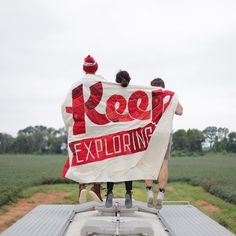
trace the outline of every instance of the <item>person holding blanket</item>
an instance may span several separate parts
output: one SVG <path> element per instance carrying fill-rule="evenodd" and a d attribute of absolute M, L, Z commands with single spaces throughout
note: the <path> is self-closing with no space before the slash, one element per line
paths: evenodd
<path fill-rule="evenodd" d="M 116 75 L 116 82 L 118 83 L 123 87 L 127 87 L 131 79 L 128 72 L 126 71 L 119 71 Z M 131 208 L 132 206 L 132 181 L 125 181 L 126 190 L 125 199 L 125 204 L 126 208 Z M 108 182 L 107 185 L 107 195 L 105 205 L 108 208 L 112 207 L 113 203 L 112 201 L 113 199 L 113 190 L 114 182 Z"/>
<path fill-rule="evenodd" d="M 157 195 L 156 206 L 154 206 L 158 209 L 162 209 L 162 203 L 164 198 L 165 188 L 166 185 L 168 180 L 168 164 L 170 157 L 172 141 L 172 135 L 171 133 L 169 140 L 168 146 L 165 155 L 161 168 L 158 179 L 159 183 L 159 190 Z M 152 186 L 154 181 L 150 180 L 146 180 L 145 183 L 146 183 L 147 199 L 147 203 L 148 207 L 153 207 L 154 205 L 154 196 Z M 165 85 L 164 81 L 160 78 L 155 79 L 151 81 L 151 86 L 160 87 L 164 89 Z M 175 112 L 176 115 L 182 115 L 183 111 L 183 106 L 179 103 L 178 102 Z"/>
<path fill-rule="evenodd" d="M 62 171 L 62 176 L 80 183 L 80 202 L 86 201 L 86 188 L 85 184 L 95 183 L 90 193 L 101 202 L 100 187 L 100 183 L 108 183 L 108 193 L 107 206 L 109 206 L 109 195 L 112 191 L 113 183 L 127 181 L 126 186 L 126 207 L 132 207 L 132 194 L 131 196 L 132 185 L 131 180 L 150 180 L 157 179 L 159 174 L 172 130 L 172 125 L 173 119 L 178 103 L 178 96 L 175 92 L 154 87 L 144 87 L 136 85 L 129 85 L 130 78 L 127 72 L 121 72 L 117 74 L 116 83 L 104 81 L 102 77 L 95 75 L 97 68 L 97 62 L 89 55 L 85 60 L 83 68 L 85 72 L 83 78 L 72 85 L 62 105 L 62 112 L 68 136 L 68 155 Z M 111 195 L 111 206 L 112 204 L 112 194 Z"/>
<path fill-rule="evenodd" d="M 86 82 L 87 80 L 104 81 L 104 78 L 100 76 L 95 75 L 96 72 L 98 68 L 98 65 L 94 58 L 89 55 L 84 59 L 83 69 L 85 73 L 84 77 L 82 78 L 81 82 Z M 94 201 L 101 202 L 103 201 L 101 195 L 100 191 L 101 185 L 100 183 L 93 183 L 93 185 L 89 192 L 90 196 L 92 197 Z M 87 194 L 86 185 L 82 183 L 80 183 L 79 186 L 79 203 L 83 203 L 87 201 Z M 72 123 L 70 123 L 70 118 L 66 112 L 66 114 L 62 111 L 63 117 L 63 119 L 65 123 L 67 131 L 69 130 L 67 129 L 72 129 Z M 62 110 L 66 109 L 68 108 L 62 107 Z M 69 122 L 69 126 L 68 124 Z"/>

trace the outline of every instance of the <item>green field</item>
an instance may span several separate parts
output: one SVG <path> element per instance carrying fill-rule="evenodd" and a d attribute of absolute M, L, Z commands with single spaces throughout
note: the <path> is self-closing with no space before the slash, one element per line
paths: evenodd
<path fill-rule="evenodd" d="M 170 174 L 169 178 L 170 182 L 177 181 L 187 182 L 195 186 L 201 186 L 207 191 L 229 202 L 236 203 L 236 154 L 228 154 L 224 156 L 217 154 L 213 155 L 209 155 L 198 157 L 190 157 L 172 158 L 170 161 Z"/>
<path fill-rule="evenodd" d="M 207 155 L 196 157 L 175 157 L 170 160 L 170 183 L 169 185 L 172 189 L 167 189 L 165 200 L 182 200 L 187 201 L 196 206 L 217 221 L 231 230 L 236 233 L 236 165 L 236 155 L 229 155 L 225 156 L 217 155 Z M 58 155 L 0 155 L 0 206 L 10 202 L 15 202 L 18 197 L 27 197 L 36 192 L 65 191 L 72 193 L 62 201 L 57 203 L 78 203 L 78 184 L 73 184 L 45 185 L 66 182 L 60 176 L 61 171 L 65 162 L 66 156 Z M 135 182 L 133 191 L 135 199 L 143 201 L 146 199 L 145 186 L 143 181 Z M 115 187 L 115 193 L 116 197 L 122 197 L 124 194 L 124 184 L 117 184 Z M 202 187 L 209 192 L 224 199 L 234 204 L 228 203 L 204 191 Z M 103 197 L 105 194 L 105 184 L 103 184 Z M 188 183 L 195 186 L 193 187 L 187 184 Z"/>
<path fill-rule="evenodd" d="M 187 182 L 193 185 L 202 187 L 211 193 L 233 203 L 236 203 L 236 155 L 228 155 L 224 157 L 218 155 L 208 156 L 190 157 L 176 157 L 171 159 L 170 164 L 170 181 L 178 181 Z M 14 201 L 21 189 L 30 186 L 51 183 L 57 183 L 65 181 L 59 177 L 65 161 L 66 156 L 58 155 L 0 155 L 0 206 L 10 201 Z"/>
<path fill-rule="evenodd" d="M 65 162 L 66 157 L 61 155 L 0 155 L 0 206 L 9 202 L 10 201 L 14 202 L 17 196 L 22 189 L 29 186 L 39 185 L 45 183 L 50 183 L 64 181 L 60 178 L 60 174 Z"/>

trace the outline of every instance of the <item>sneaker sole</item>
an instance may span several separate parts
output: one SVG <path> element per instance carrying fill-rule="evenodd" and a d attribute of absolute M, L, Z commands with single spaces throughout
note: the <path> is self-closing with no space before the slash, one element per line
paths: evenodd
<path fill-rule="evenodd" d="M 125 207 L 128 209 L 132 208 L 132 203 L 131 205 L 129 204 L 125 204 Z"/>
<path fill-rule="evenodd" d="M 157 200 L 155 208 L 159 210 L 162 208 L 162 200 L 158 199 Z"/>
<path fill-rule="evenodd" d="M 128 198 L 126 201 L 126 195 L 125 197 L 125 207 L 128 208 L 132 208 L 132 198 Z"/>
<path fill-rule="evenodd" d="M 99 198 L 94 192 L 90 190 L 89 193 L 91 197 L 92 197 L 94 201 L 101 203 L 102 202 Z"/>
<path fill-rule="evenodd" d="M 151 199 L 148 199 L 147 206 L 151 208 L 155 207 L 154 206 L 154 202 L 153 199 L 149 198 Z"/>
<path fill-rule="evenodd" d="M 107 208 L 111 208 L 113 204 L 111 203 L 107 203 L 106 201 L 105 206 Z"/>
<path fill-rule="evenodd" d="M 79 198 L 79 203 L 81 204 L 87 202 L 87 191 L 88 190 L 85 189 L 81 190 Z"/>
<path fill-rule="evenodd" d="M 111 193 L 107 194 L 106 200 L 105 203 L 105 207 L 107 208 L 111 208 L 113 205 L 113 194 L 109 194 Z"/>

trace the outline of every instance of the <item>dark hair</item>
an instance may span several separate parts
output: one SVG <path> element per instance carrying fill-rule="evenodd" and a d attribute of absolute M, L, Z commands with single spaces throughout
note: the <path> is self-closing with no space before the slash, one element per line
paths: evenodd
<path fill-rule="evenodd" d="M 126 71 L 121 71 L 123 70 L 119 71 L 116 75 L 116 82 L 121 84 L 122 87 L 127 87 L 131 79 L 129 73 Z"/>
<path fill-rule="evenodd" d="M 165 84 L 164 81 L 160 78 L 155 78 L 157 79 L 153 79 L 150 84 L 152 85 L 150 86 L 153 86 L 165 88 Z"/>

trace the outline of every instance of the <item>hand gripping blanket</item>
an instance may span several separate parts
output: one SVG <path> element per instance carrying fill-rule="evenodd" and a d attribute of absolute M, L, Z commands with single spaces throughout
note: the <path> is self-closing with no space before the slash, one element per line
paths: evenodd
<path fill-rule="evenodd" d="M 68 136 L 68 158 L 62 172 L 62 176 L 80 183 L 105 182 L 115 182 L 131 180 L 152 179 L 157 179 L 167 148 L 172 127 L 173 117 L 178 103 L 178 99 L 174 92 L 155 87 L 145 87 L 130 85 L 124 89 L 119 84 L 104 81 L 101 77 L 90 74 L 87 74 L 84 78 L 72 86 L 62 106 L 62 113 Z"/>

